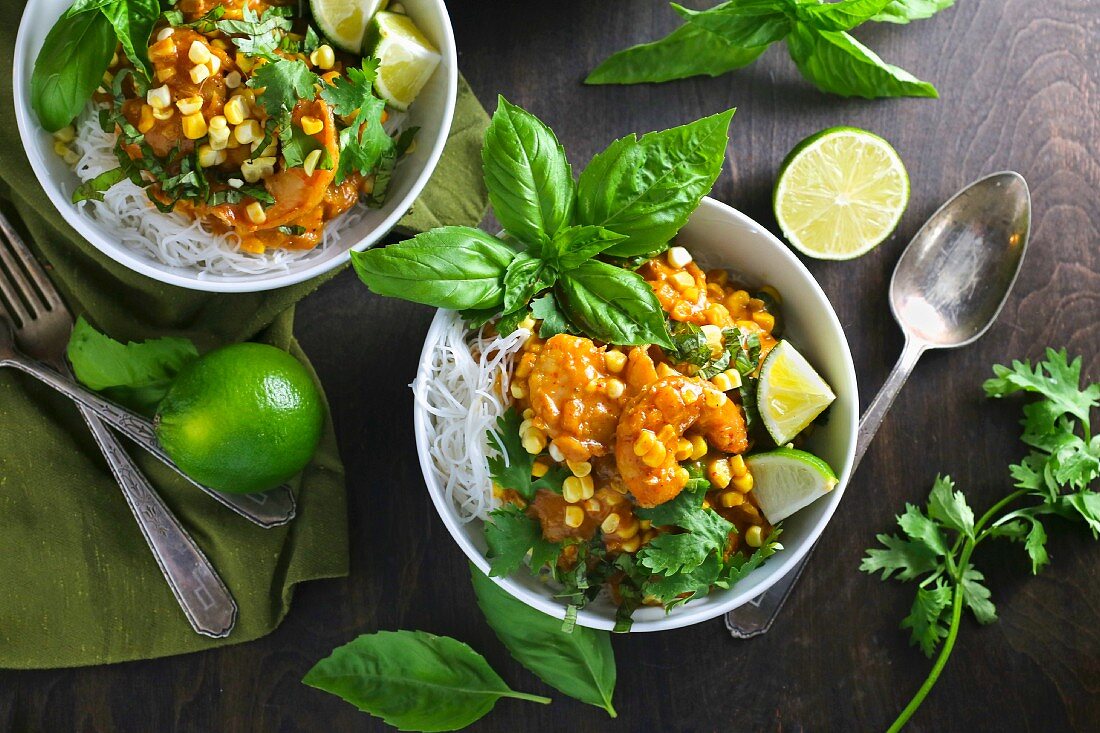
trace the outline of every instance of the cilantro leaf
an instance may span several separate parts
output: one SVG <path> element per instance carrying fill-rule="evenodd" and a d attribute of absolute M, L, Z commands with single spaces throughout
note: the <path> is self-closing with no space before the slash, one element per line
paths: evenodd
<path fill-rule="evenodd" d="M 947 636 L 948 631 L 943 622 L 943 618 L 951 602 L 952 590 L 941 578 L 930 588 L 918 588 L 910 613 L 901 623 L 901 628 L 911 629 L 910 643 L 919 646 L 926 656 L 932 657 L 941 640 Z"/>
<path fill-rule="evenodd" d="M 983 583 L 984 575 L 972 566 L 968 566 L 963 572 L 961 582 L 964 603 L 974 614 L 980 624 L 989 624 L 997 619 L 995 606 L 990 600 L 991 592 Z"/>
<path fill-rule="evenodd" d="M 905 512 L 897 518 L 898 524 L 907 535 L 912 539 L 923 544 L 939 556 L 945 556 L 948 551 L 946 541 L 935 522 L 924 514 L 918 507 L 907 503 Z"/>
<path fill-rule="evenodd" d="M 259 67 L 247 81 L 248 87 L 264 90 L 257 94 L 257 100 L 265 109 L 269 117 L 280 118 L 289 114 L 300 99 L 314 99 L 316 95 L 315 86 L 321 83 L 319 77 L 311 71 L 305 63 L 299 59 L 292 60 L 283 58 L 266 63 Z"/>
<path fill-rule="evenodd" d="M 335 181 L 340 182 L 353 173 L 372 174 L 387 155 L 395 155 L 395 143 L 382 126 L 381 118 L 385 105 L 383 101 L 374 95 L 373 85 L 378 65 L 378 59 L 364 59 L 361 68 L 348 67 L 343 75 L 335 78 L 332 84 L 326 84 L 321 92 L 321 98 L 332 107 L 335 114 L 342 117 L 355 116 L 352 124 L 342 130 L 339 137 L 340 157 Z"/>
<path fill-rule="evenodd" d="M 510 407 L 497 421 L 496 428 L 488 431 L 486 435 L 488 444 L 496 448 L 500 455 L 487 458 L 492 479 L 503 488 L 512 489 L 528 500 L 534 499 L 534 491 L 531 487 L 532 483 L 532 469 L 534 457 L 523 448 L 519 434 L 522 417 L 514 407 Z"/>
<path fill-rule="evenodd" d="M 974 521 L 974 515 L 962 492 L 954 492 L 954 483 L 949 476 L 937 476 L 929 498 L 928 507 L 928 516 L 956 531 L 973 537 Z"/>
<path fill-rule="evenodd" d="M 688 571 L 662 576 L 657 576 L 643 584 L 644 594 L 658 600 L 669 610 L 690 600 L 698 595 L 704 595 L 719 578 L 721 571 L 721 564 L 716 554 L 710 554 L 700 564 Z"/>
<path fill-rule="evenodd" d="M 684 529 L 683 533 L 665 533 L 647 543 L 637 554 L 638 563 L 656 573 L 668 575 L 694 570 L 712 553 L 722 554 L 728 543 L 730 533 L 734 531 L 733 525 L 712 509 L 701 506 L 705 494 L 682 491 L 674 499 L 649 509 L 636 509 L 635 514 L 643 519 L 649 519 L 656 526 L 674 526 Z"/>
<path fill-rule="evenodd" d="M 724 568 L 720 577 L 715 584 L 722 588 L 729 588 L 742 580 L 763 564 L 765 560 L 784 548 L 778 540 L 782 532 L 780 527 L 776 526 L 765 540 L 761 547 L 748 556 L 738 553 L 731 555 Z"/>
<path fill-rule="evenodd" d="M 1032 562 L 1032 573 L 1036 574 L 1049 563 L 1049 557 L 1045 547 L 1047 536 L 1043 524 L 1036 518 L 1030 517 L 1031 526 L 1024 540 L 1024 546 Z"/>
<path fill-rule="evenodd" d="M 490 576 L 505 576 L 514 572 L 521 566 L 528 552 L 532 552 L 532 566 L 537 568 L 552 558 L 555 562 L 561 547 L 545 540 L 538 520 L 528 516 L 515 504 L 506 504 L 505 506 L 490 513 L 491 522 L 485 523 L 485 533 L 488 549 L 486 556 L 490 563 Z"/>
<path fill-rule="evenodd" d="M 551 293 L 547 294 L 530 302 L 531 316 L 541 322 L 539 333 L 540 338 L 547 339 L 561 333 L 575 333 L 576 329 L 568 322 L 564 313 Z"/>
<path fill-rule="evenodd" d="M 899 580 L 908 581 L 939 568 L 941 564 L 935 551 L 922 542 L 904 540 L 894 535 L 879 534 L 875 538 L 887 549 L 868 549 L 859 569 L 870 574 L 882 570 L 882 580 L 888 579 L 893 575 Z"/>
<path fill-rule="evenodd" d="M 993 368 L 995 376 L 982 385 L 989 397 L 1000 398 L 1021 391 L 1038 393 L 1051 402 L 1060 412 L 1074 415 L 1085 425 L 1089 424 L 1090 410 L 1100 405 L 1100 383 L 1093 383 L 1083 390 L 1079 388 L 1082 368 L 1082 358 L 1078 357 L 1070 363 L 1065 349 L 1057 351 L 1048 347 L 1045 361 L 1038 362 L 1033 369 L 1028 361 L 1013 361 L 1011 368 L 995 364 Z"/>

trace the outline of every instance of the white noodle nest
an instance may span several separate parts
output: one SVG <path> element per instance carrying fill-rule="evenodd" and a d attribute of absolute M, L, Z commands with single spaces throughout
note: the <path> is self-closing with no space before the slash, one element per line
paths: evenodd
<path fill-rule="evenodd" d="M 496 420 L 509 408 L 509 381 L 514 361 L 532 332 L 521 328 L 506 336 L 488 335 L 486 328 L 474 331 L 468 328 L 459 313 L 445 311 L 446 323 L 427 361 L 422 365 L 415 381 L 410 385 L 417 401 L 428 413 L 427 434 L 432 469 L 461 522 L 487 518 L 490 511 L 500 505 L 493 493 L 487 458 L 498 453 L 487 441 L 487 431 L 496 429 Z"/>

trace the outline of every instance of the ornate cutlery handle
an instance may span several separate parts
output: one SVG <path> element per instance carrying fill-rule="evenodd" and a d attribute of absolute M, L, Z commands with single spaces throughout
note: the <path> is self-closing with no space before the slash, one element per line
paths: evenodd
<path fill-rule="evenodd" d="M 761 595 L 744 605 L 727 613 L 725 619 L 726 627 L 735 638 L 746 639 L 767 633 L 770 629 L 816 548 L 815 543 L 793 569 Z M 854 474 L 884 418 L 926 347 L 923 343 L 907 338 L 903 351 L 887 379 L 861 418 L 858 426 L 855 451 L 850 476 Z"/>
<path fill-rule="evenodd" d="M 101 450 L 122 492 L 155 559 L 191 626 L 197 633 L 214 638 L 224 638 L 233 630 L 238 612 L 237 604 L 206 556 L 161 499 L 109 429 L 84 404 L 77 406 Z"/>
<path fill-rule="evenodd" d="M 265 492 L 252 494 L 230 494 L 217 491 L 192 480 L 171 460 L 159 445 L 152 424 L 144 418 L 98 395 L 43 364 L 18 354 L 0 360 L 0 366 L 11 366 L 35 377 L 81 405 L 152 454 L 196 487 L 220 503 L 259 526 L 268 528 L 285 524 L 295 517 L 295 498 L 287 485 Z"/>

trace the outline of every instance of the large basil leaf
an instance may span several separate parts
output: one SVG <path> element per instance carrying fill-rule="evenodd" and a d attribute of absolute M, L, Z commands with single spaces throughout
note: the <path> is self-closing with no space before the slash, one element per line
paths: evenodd
<path fill-rule="evenodd" d="M 694 24 L 686 23 L 658 41 L 637 45 L 618 52 L 609 57 L 585 78 L 585 84 L 629 84 L 666 81 L 701 75 L 714 77 L 751 64 L 766 50 L 766 46 L 746 48 L 734 45 L 721 36 Z"/>
<path fill-rule="evenodd" d="M 690 23 L 720 35 L 731 44 L 746 48 L 766 46 L 785 37 L 790 30 L 791 21 L 783 11 L 783 5 L 775 0 L 731 0 L 704 11 L 695 11 L 673 3 L 672 7 Z M 890 0 L 878 0 L 885 3 Z"/>
<path fill-rule="evenodd" d="M 953 6 L 955 0 L 894 0 L 885 7 L 882 12 L 871 19 L 877 22 L 887 22 L 905 24 L 913 20 L 925 19 L 931 17 L 940 11 Z"/>
<path fill-rule="evenodd" d="M 159 0 L 113 0 L 102 5 L 100 9 L 112 24 L 116 36 L 129 60 L 143 73 L 146 79 L 151 79 L 151 70 L 148 54 L 149 38 L 153 28 L 161 13 Z"/>
<path fill-rule="evenodd" d="M 511 313 L 524 306 L 536 293 L 553 285 L 555 279 L 554 273 L 541 259 L 526 253 L 519 253 L 508 266 L 504 278 L 505 288 L 503 310 L 505 314 Z"/>
<path fill-rule="evenodd" d="M 446 226 L 422 233 L 411 239 L 385 247 L 351 253 L 352 264 L 361 280 L 373 291 L 382 295 L 454 310 L 495 308 L 504 302 L 504 275 L 516 252 L 504 242 L 475 228 L 460 226 Z"/>
<path fill-rule="evenodd" d="M 80 317 L 74 326 L 67 348 L 67 357 L 78 380 L 90 389 L 102 392 L 112 399 L 146 414 L 152 414 L 179 372 L 198 358 L 198 353 L 192 342 L 186 339 L 166 337 L 135 343 L 123 344 L 99 332 Z"/>
<path fill-rule="evenodd" d="M 798 20 L 818 30 L 831 31 L 844 31 L 849 30 L 869 20 L 884 10 L 891 0 L 843 0 L 836 2 L 817 4 L 797 4 L 793 7 Z"/>
<path fill-rule="evenodd" d="M 539 611 L 512 597 L 472 564 L 469 570 L 478 603 L 489 625 L 514 658 L 548 685 L 577 700 L 605 709 L 612 718 L 618 716 L 612 704 L 617 672 L 609 632 L 577 626 L 569 633 L 563 631 L 561 621 Z"/>
<path fill-rule="evenodd" d="M 31 103 L 43 128 L 52 133 L 71 123 L 80 113 L 100 84 L 116 48 L 117 40 L 110 21 L 100 12 L 86 10 L 72 15 L 63 15 L 55 24 L 47 35 L 36 59 L 31 78 Z"/>
<path fill-rule="evenodd" d="M 552 258 L 559 270 L 566 271 L 576 267 L 606 250 L 613 245 L 626 239 L 625 236 L 602 227 L 586 225 L 573 227 L 560 231 L 552 243 Z"/>
<path fill-rule="evenodd" d="M 401 730 L 424 731 L 449 731 L 464 728 L 487 714 L 502 696 L 548 704 L 548 698 L 512 691 L 479 653 L 460 641 L 419 631 L 383 631 L 362 636 L 334 650 L 330 656 L 317 663 L 302 680 L 304 684 L 329 692 Z"/>
<path fill-rule="evenodd" d="M 553 132 L 535 116 L 499 96 L 498 105 L 484 139 L 482 150 L 484 178 L 496 217 L 507 231 L 526 244 L 547 245 L 559 230 L 568 224 L 572 216 L 575 194 L 572 172 L 564 151 Z"/>
<path fill-rule="evenodd" d="M 858 96 L 870 99 L 885 97 L 938 97 L 935 86 L 916 78 L 901 68 L 886 63 L 872 51 L 845 32 L 819 31 L 799 24 L 787 38 L 789 52 L 801 72 L 821 90 L 844 96 Z"/>
<path fill-rule="evenodd" d="M 672 239 L 711 188 L 721 171 L 728 138 L 728 127 L 735 110 L 731 109 L 686 125 L 644 135 L 640 140 L 631 135 L 614 142 L 603 152 L 595 156 L 578 179 L 577 223 L 601 226 L 627 236 L 627 240 L 609 247 L 605 254 L 627 257 L 649 253 L 660 248 Z"/>
<path fill-rule="evenodd" d="M 672 348 L 667 329 L 665 315 L 650 285 L 637 274 L 596 260 L 589 260 L 575 269 L 561 275 L 557 287 L 558 298 L 572 322 L 579 326 L 590 336 L 607 343 L 622 346 L 652 344 Z"/>

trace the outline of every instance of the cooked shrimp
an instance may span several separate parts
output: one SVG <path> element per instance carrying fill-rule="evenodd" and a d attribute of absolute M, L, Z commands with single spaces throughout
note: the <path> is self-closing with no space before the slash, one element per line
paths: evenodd
<path fill-rule="evenodd" d="M 744 419 L 739 407 L 713 385 L 705 380 L 679 376 L 668 376 L 660 379 L 644 387 L 624 409 L 618 424 L 615 454 L 618 469 L 627 488 L 640 506 L 650 507 L 669 501 L 681 492 L 689 478 L 687 470 L 680 466 L 675 456 L 678 439 L 693 425 L 715 449 L 730 453 L 740 453 L 747 449 L 747 435 Z"/>
<path fill-rule="evenodd" d="M 603 348 L 599 348 L 589 339 L 559 333 L 543 345 L 529 377 L 530 406 L 535 413 L 534 424 L 545 429 L 554 444 L 569 461 L 582 461 L 609 453 L 622 407 L 623 397 L 620 389 L 616 398 L 609 395 L 609 386 L 616 380 L 607 370 Z"/>

